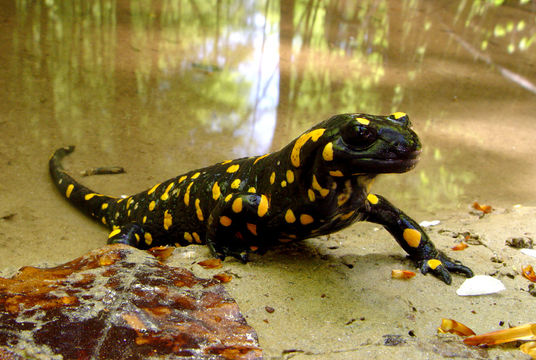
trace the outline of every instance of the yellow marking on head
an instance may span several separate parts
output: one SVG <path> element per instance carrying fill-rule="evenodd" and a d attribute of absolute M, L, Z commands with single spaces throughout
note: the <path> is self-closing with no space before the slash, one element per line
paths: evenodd
<path fill-rule="evenodd" d="M 156 205 L 156 203 L 154 200 L 150 202 L 148 207 L 149 211 L 153 211 Z"/>
<path fill-rule="evenodd" d="M 191 176 L 191 179 L 195 179 L 199 177 L 201 173 L 199 172 L 197 172 Z"/>
<path fill-rule="evenodd" d="M 228 194 L 224 199 L 225 202 L 231 201 L 229 200 L 232 198 L 233 194 Z"/>
<path fill-rule="evenodd" d="M 428 266 L 433 270 L 435 270 L 438 266 L 442 265 L 442 262 L 440 260 L 436 259 L 431 259 L 427 261 Z"/>
<path fill-rule="evenodd" d="M 269 178 L 270 184 L 274 184 L 276 175 L 275 172 L 272 172 L 270 176 L 270 180 Z"/>
<path fill-rule="evenodd" d="M 300 223 L 303 225 L 307 225 L 313 223 L 314 221 L 313 217 L 307 214 L 301 214 L 300 217 Z"/>
<path fill-rule="evenodd" d="M 407 116 L 407 114 L 403 112 L 396 112 L 390 115 L 397 119 L 399 119 L 403 117 Z"/>
<path fill-rule="evenodd" d="M 115 236 L 121 232 L 121 230 L 122 229 L 118 228 L 116 229 L 115 229 L 111 232 L 110 233 L 108 238 L 110 239 L 111 238 Z"/>
<path fill-rule="evenodd" d="M 257 226 L 256 224 L 248 223 L 246 225 L 248 230 L 254 235 L 257 236 Z"/>
<path fill-rule="evenodd" d="M 329 171 L 329 174 L 334 177 L 342 177 L 345 175 L 339 170 L 335 170 L 333 171 Z"/>
<path fill-rule="evenodd" d="M 191 243 L 193 242 L 193 240 L 192 236 L 189 232 L 185 232 L 183 236 L 185 240 Z"/>
<path fill-rule="evenodd" d="M 189 206 L 190 194 L 190 190 L 193 184 L 193 182 L 191 182 L 187 187 L 184 197 L 184 202 L 186 206 Z"/>
<path fill-rule="evenodd" d="M 406 242 L 410 247 L 417 248 L 419 245 L 421 240 L 422 234 L 417 230 L 410 228 L 406 228 L 403 232 L 403 237 Z"/>
<path fill-rule="evenodd" d="M 151 188 L 151 189 L 147 191 L 148 196 L 149 195 L 156 191 L 156 190 L 160 185 L 160 183 L 159 183 L 155 185 Z"/>
<path fill-rule="evenodd" d="M 285 221 L 288 223 L 294 223 L 296 220 L 295 216 L 292 210 L 290 209 L 288 209 L 285 214 Z"/>
<path fill-rule="evenodd" d="M 106 225 L 106 219 L 104 216 L 101 218 L 101 222 Z"/>
<path fill-rule="evenodd" d="M 333 159 L 333 144 L 334 143 L 331 142 L 327 143 L 323 150 L 322 155 L 323 159 L 326 161 L 332 161 Z"/>
<path fill-rule="evenodd" d="M 221 194 L 221 190 L 218 184 L 218 182 L 216 182 L 213 184 L 212 191 L 213 199 L 216 200 L 218 200 L 220 198 Z"/>
<path fill-rule="evenodd" d="M 239 167 L 239 165 L 237 164 L 236 164 L 229 166 L 226 170 L 226 172 L 230 173 L 234 173 L 238 171 Z"/>
<path fill-rule="evenodd" d="M 256 158 L 253 164 L 254 165 L 259 161 L 264 158 L 270 155 L 270 153 L 263 155 Z"/>
<path fill-rule="evenodd" d="M 109 204 L 108 203 L 104 203 L 101 205 L 101 209 L 104 210 L 108 208 Z"/>
<path fill-rule="evenodd" d="M 295 178 L 294 172 L 291 170 L 287 170 L 286 173 L 286 178 L 288 183 L 290 184 L 294 182 Z"/>
<path fill-rule="evenodd" d="M 238 189 L 240 185 L 241 181 L 240 179 L 235 179 L 231 184 L 231 188 L 234 189 Z"/>
<path fill-rule="evenodd" d="M 195 201 L 196 214 L 199 221 L 203 221 L 204 219 L 204 218 L 201 207 L 200 206 L 200 200 L 198 197 Z"/>
<path fill-rule="evenodd" d="M 368 125 L 370 124 L 370 120 L 369 120 L 365 118 L 359 117 L 355 119 L 357 122 L 363 125 Z"/>
<path fill-rule="evenodd" d="M 229 163 L 233 161 L 232 159 L 230 160 L 226 160 L 222 162 L 221 161 L 221 165 L 224 165 Z"/>
<path fill-rule="evenodd" d="M 355 211 L 354 209 L 353 211 L 351 211 L 345 214 L 341 215 L 340 219 L 342 220 L 346 220 L 352 216 L 354 215 Z"/>
<path fill-rule="evenodd" d="M 241 197 L 237 197 L 233 202 L 232 204 L 232 208 L 233 212 L 238 213 L 242 211 L 243 206 L 242 202 L 242 198 Z"/>
<path fill-rule="evenodd" d="M 174 182 L 171 182 L 167 187 L 164 192 L 161 196 L 161 200 L 166 201 L 164 200 L 168 200 L 170 191 L 173 187 L 174 186 Z"/>
<path fill-rule="evenodd" d="M 147 219 L 147 216 L 144 216 L 142 219 L 142 223 L 145 224 Z"/>
<path fill-rule="evenodd" d="M 287 185 L 287 183 L 284 179 L 281 183 L 281 187 L 286 187 Z"/>
<path fill-rule="evenodd" d="M 376 195 L 372 194 L 368 194 L 367 197 L 367 199 L 371 204 L 376 205 L 379 201 L 378 197 Z"/>
<path fill-rule="evenodd" d="M 167 209 L 166 211 L 165 209 L 164 215 L 163 226 L 165 230 L 169 230 L 172 224 L 172 216 Z"/>
<path fill-rule="evenodd" d="M 66 190 L 65 196 L 68 198 L 69 198 L 74 188 L 74 186 L 75 185 L 72 184 L 68 185 L 68 186 Z"/>
<path fill-rule="evenodd" d="M 184 179 L 185 181 L 187 177 L 188 176 L 184 175 L 180 177 L 178 181 L 178 183 L 180 183 L 184 181 Z"/>
<path fill-rule="evenodd" d="M 219 220 L 220 224 L 226 227 L 230 226 L 232 222 L 232 221 L 229 217 L 225 216 L 220 216 Z"/>
<path fill-rule="evenodd" d="M 308 189 L 308 197 L 311 202 L 314 202 L 315 200 L 315 194 L 313 190 L 312 189 Z"/>
<path fill-rule="evenodd" d="M 256 191 L 255 187 L 251 187 L 248 189 L 248 193 L 256 193 Z"/>
<path fill-rule="evenodd" d="M 144 235 L 145 242 L 147 245 L 151 245 L 153 240 L 152 237 L 152 235 L 148 232 L 147 231 Z"/>
<path fill-rule="evenodd" d="M 300 153 L 301 149 L 310 138 L 315 143 L 325 131 L 325 129 L 321 128 L 320 129 L 316 129 L 303 134 L 295 141 L 290 157 L 291 162 L 294 167 L 299 167 L 301 163 L 300 162 Z"/>
<path fill-rule="evenodd" d="M 194 238 L 195 242 L 200 243 L 201 243 L 201 240 L 199 235 L 195 232 L 193 232 L 192 235 Z"/>
<path fill-rule="evenodd" d="M 263 217 L 267 212 L 269 207 L 268 199 L 265 195 L 261 195 L 261 198 L 258 206 L 257 213 L 259 217 Z"/>
<path fill-rule="evenodd" d="M 329 189 L 322 188 L 320 184 L 319 184 L 315 175 L 313 175 L 312 186 L 313 189 L 319 192 L 322 197 L 324 197 L 328 195 L 329 193 Z"/>

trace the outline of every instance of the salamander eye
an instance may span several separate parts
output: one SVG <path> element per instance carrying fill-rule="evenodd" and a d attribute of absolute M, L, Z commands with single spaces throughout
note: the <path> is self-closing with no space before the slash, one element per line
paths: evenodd
<path fill-rule="evenodd" d="M 342 129 L 341 134 L 343 141 L 348 145 L 362 149 L 366 148 L 373 144 L 378 137 L 376 130 L 372 127 L 360 124 L 355 124 L 351 126 L 347 126 Z"/>

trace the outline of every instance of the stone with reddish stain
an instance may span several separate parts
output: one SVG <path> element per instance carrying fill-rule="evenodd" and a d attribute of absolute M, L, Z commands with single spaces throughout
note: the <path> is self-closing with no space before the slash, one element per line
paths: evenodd
<path fill-rule="evenodd" d="M 112 245 L 91 252 L 70 262 L 53 268 L 43 269 L 32 267 L 21 268 L 18 274 L 10 278 L 0 278 L 0 359 L 38 358 L 63 359 L 136 359 L 157 358 L 204 359 L 262 359 L 262 352 L 258 345 L 256 333 L 246 322 L 237 305 L 217 280 L 198 278 L 186 269 L 166 266 L 148 253 L 123 245 Z"/>

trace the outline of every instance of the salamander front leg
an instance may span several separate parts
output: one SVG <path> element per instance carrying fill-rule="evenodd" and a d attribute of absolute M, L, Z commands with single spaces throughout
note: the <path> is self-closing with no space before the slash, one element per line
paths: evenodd
<path fill-rule="evenodd" d="M 423 274 L 430 272 L 447 284 L 451 283 L 452 279 L 449 271 L 455 272 L 463 274 L 467 277 L 472 277 L 473 273 L 471 269 L 461 264 L 459 261 L 451 259 L 441 251 L 437 250 L 424 231 L 416 222 L 384 198 L 378 195 L 369 194 L 367 199 L 370 204 L 365 220 L 383 225 L 394 237 L 396 240 L 420 269 Z"/>

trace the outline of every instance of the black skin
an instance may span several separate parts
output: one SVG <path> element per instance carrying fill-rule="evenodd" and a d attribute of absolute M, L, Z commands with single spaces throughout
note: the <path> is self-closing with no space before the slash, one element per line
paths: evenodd
<path fill-rule="evenodd" d="M 437 250 L 424 231 L 417 223 L 381 196 L 369 194 L 369 189 L 375 176 L 382 173 L 402 173 L 410 170 L 416 165 L 421 147 L 418 137 L 413 131 L 408 116 L 402 112 L 386 116 L 378 116 L 363 114 L 343 114 L 334 116 L 310 129 L 279 151 L 267 155 L 233 160 L 196 170 L 166 181 L 150 189 L 123 199 L 98 194 L 80 184 L 65 172 L 61 164 L 62 158 L 74 150 L 73 146 L 58 149 L 49 161 L 50 173 L 58 189 L 74 205 L 112 230 L 108 242 L 128 244 L 140 248 L 167 245 L 183 246 L 193 243 L 207 244 L 214 255 L 222 259 L 231 255 L 246 263 L 250 252 L 264 253 L 269 247 L 281 242 L 295 241 L 335 232 L 361 220 L 382 224 L 393 236 L 424 274 L 430 272 L 448 284 L 452 283 L 450 272 L 457 272 L 469 277 L 474 276 L 471 270 Z M 418 236 L 416 241 L 405 240 L 403 233 L 408 229 Z"/>

